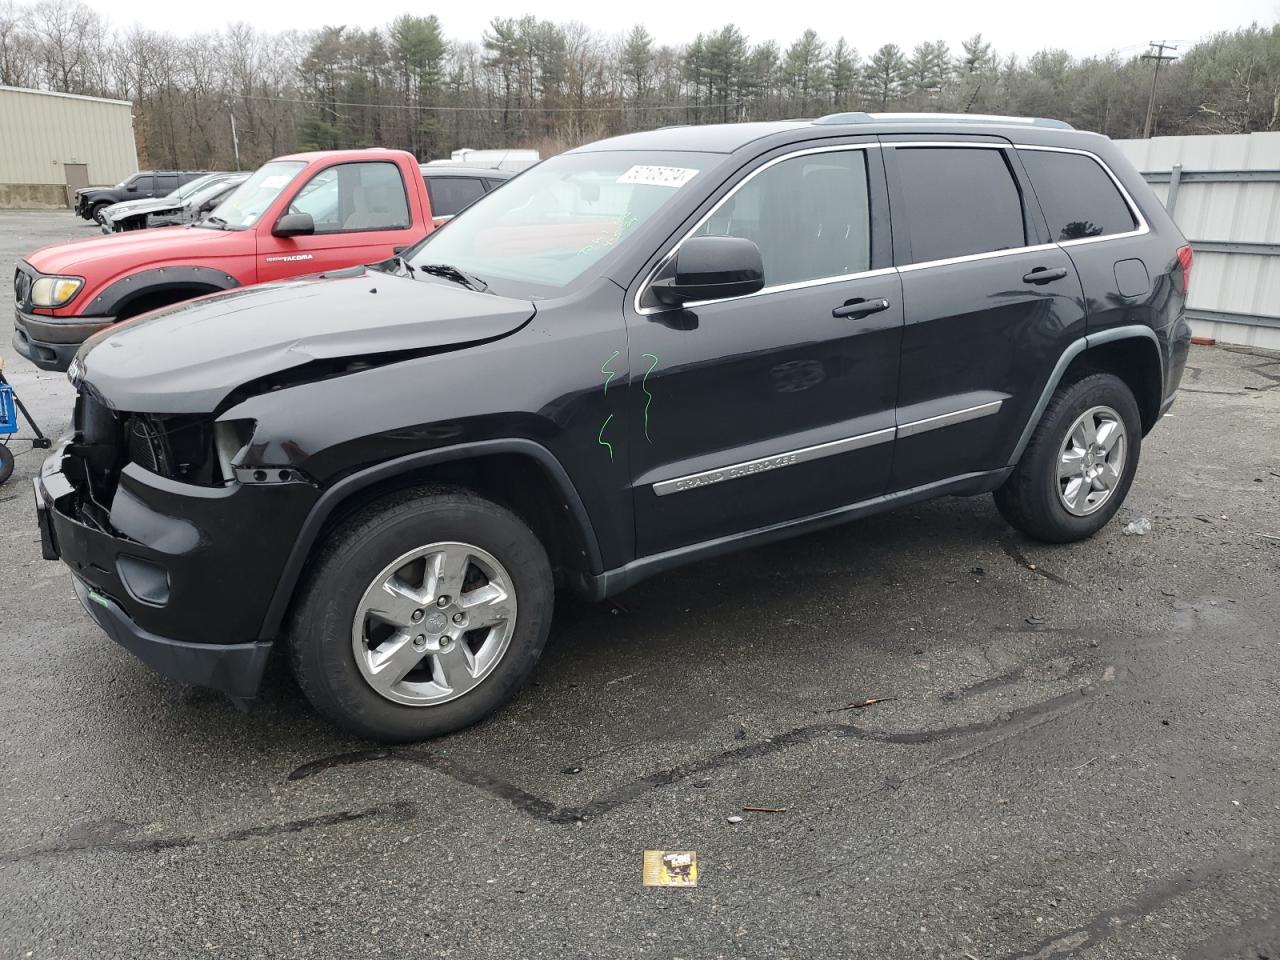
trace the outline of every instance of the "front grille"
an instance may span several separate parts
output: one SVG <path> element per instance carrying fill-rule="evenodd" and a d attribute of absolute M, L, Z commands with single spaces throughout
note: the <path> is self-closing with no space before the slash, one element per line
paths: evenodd
<path fill-rule="evenodd" d="M 171 476 L 171 469 L 167 445 L 162 434 L 151 426 L 147 418 L 135 417 L 130 420 L 127 434 L 128 458 L 130 462 L 138 464 L 148 471 L 165 476 Z"/>
<path fill-rule="evenodd" d="M 99 504 L 109 505 L 114 495 L 120 469 L 123 465 L 122 423 L 112 410 L 89 393 L 82 390 L 77 396 L 73 416 L 75 442 L 71 450 L 83 465 L 83 476 L 74 479 L 83 481 L 84 487 L 81 491 L 91 500 Z"/>
<path fill-rule="evenodd" d="M 17 307 L 24 310 L 30 308 L 30 292 L 33 281 L 30 275 L 20 267 L 15 270 L 14 283 L 14 296 Z"/>

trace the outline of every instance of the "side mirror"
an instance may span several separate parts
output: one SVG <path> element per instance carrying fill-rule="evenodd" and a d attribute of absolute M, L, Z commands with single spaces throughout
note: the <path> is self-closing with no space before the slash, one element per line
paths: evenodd
<path fill-rule="evenodd" d="M 138 192 L 139 187 L 138 187 L 137 183 L 130 183 L 125 188 L 126 192 L 134 193 Z"/>
<path fill-rule="evenodd" d="M 650 289 L 655 299 L 666 306 L 678 306 L 688 302 L 744 296 L 757 292 L 765 286 L 761 252 L 753 241 L 737 237 L 707 236 L 690 238 L 683 243 L 676 254 L 672 276 L 652 282 Z"/>
<path fill-rule="evenodd" d="M 279 218 L 272 230 L 272 234 L 277 237 L 284 238 L 305 235 L 311 235 L 315 233 L 315 225 L 313 217 L 306 213 L 287 213 Z"/>

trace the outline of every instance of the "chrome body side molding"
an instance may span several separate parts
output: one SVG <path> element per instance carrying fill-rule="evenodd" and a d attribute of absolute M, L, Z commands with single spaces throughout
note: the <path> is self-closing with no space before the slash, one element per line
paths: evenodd
<path fill-rule="evenodd" d="M 799 449 L 653 483 L 653 490 L 656 495 L 661 496 L 698 488 L 787 466 L 848 452 L 891 441 L 895 433 L 895 428 L 889 428 Z"/>

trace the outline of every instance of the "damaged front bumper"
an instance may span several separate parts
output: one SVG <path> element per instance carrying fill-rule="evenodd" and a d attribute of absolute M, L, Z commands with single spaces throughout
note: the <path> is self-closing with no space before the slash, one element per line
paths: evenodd
<path fill-rule="evenodd" d="M 76 594 L 93 620 L 114 640 L 157 671 L 182 682 L 219 690 L 241 703 L 256 695 L 273 641 L 259 635 L 278 577 L 306 510 L 296 487 L 282 498 L 279 487 L 230 485 L 218 488 L 196 487 L 151 474 L 132 463 L 124 468 L 110 505 L 84 509 L 92 488 L 79 479 L 87 469 L 70 440 L 63 440 L 54 447 L 34 483 L 37 516 L 45 558 L 65 561 L 71 571 Z"/>

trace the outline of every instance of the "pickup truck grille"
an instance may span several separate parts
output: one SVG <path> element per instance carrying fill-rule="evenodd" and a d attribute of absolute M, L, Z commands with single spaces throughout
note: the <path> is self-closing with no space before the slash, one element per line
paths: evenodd
<path fill-rule="evenodd" d="M 15 270 L 14 283 L 14 293 L 15 303 L 18 309 L 25 311 L 30 309 L 30 293 L 34 278 L 19 265 Z"/>

